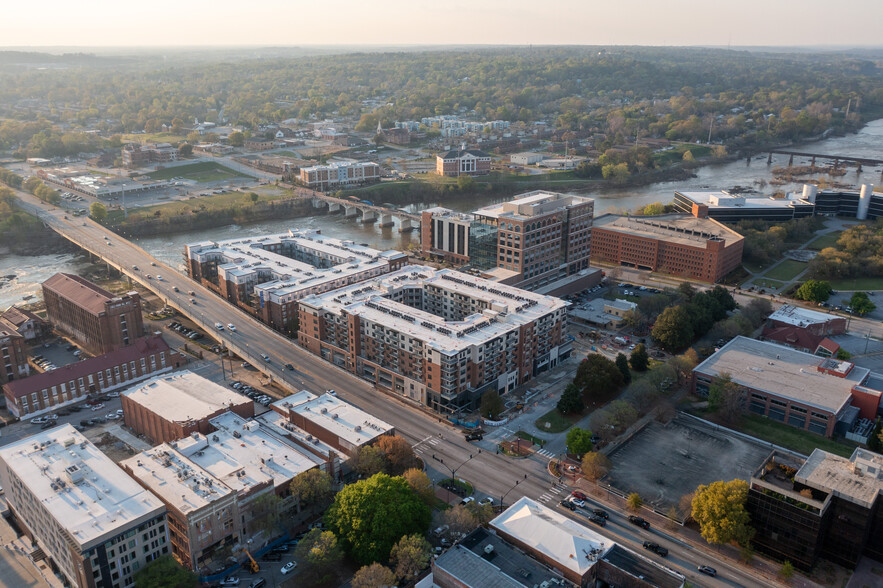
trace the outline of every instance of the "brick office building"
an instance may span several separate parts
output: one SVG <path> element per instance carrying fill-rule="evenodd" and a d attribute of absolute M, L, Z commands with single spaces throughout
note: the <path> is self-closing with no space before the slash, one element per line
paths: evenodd
<path fill-rule="evenodd" d="M 491 163 L 491 156 L 483 151 L 475 149 L 464 149 L 460 150 L 452 150 L 442 153 L 436 155 L 436 174 L 449 177 L 486 175 L 490 173 Z"/>
<path fill-rule="evenodd" d="M 330 164 L 305 167 L 300 169 L 299 178 L 302 184 L 313 189 L 323 191 L 343 187 L 378 182 L 381 176 L 381 168 L 376 162 L 335 162 Z"/>
<path fill-rule="evenodd" d="M 0 385 L 22 378 L 27 378 L 30 372 L 24 341 L 24 337 L 19 333 L 15 326 L 0 317 L 0 361 Z"/>
<path fill-rule="evenodd" d="M 72 337 L 87 351 L 93 355 L 100 355 L 128 345 L 144 334 L 140 295 L 133 291 L 121 296 L 117 296 L 76 275 L 58 273 L 43 282 L 42 288 L 48 316 L 53 326 Z"/>
<path fill-rule="evenodd" d="M 81 401 L 91 394 L 116 390 L 142 380 L 153 374 L 162 373 L 180 366 L 186 361 L 177 351 L 170 349 L 160 335 L 140 339 L 131 345 L 100 356 L 81 361 L 46 372 L 4 384 L 3 391 L 8 412 L 19 418 L 39 415 L 64 405 Z"/>
<path fill-rule="evenodd" d="M 138 433 L 145 435 L 155 443 L 174 441 L 196 432 L 207 434 L 215 430 L 208 421 L 230 410 L 244 418 L 252 418 L 254 414 L 254 402 L 246 396 L 240 394 L 229 388 L 217 384 L 189 371 L 154 377 L 123 393 L 121 399 L 125 424 Z"/>
<path fill-rule="evenodd" d="M 741 265 L 744 238 L 732 229 L 712 219 L 700 219 L 688 215 L 674 214 L 640 217 L 608 214 L 595 218 L 591 234 L 591 260 L 640 269 L 676 275 L 711 283 L 714 283 Z"/>

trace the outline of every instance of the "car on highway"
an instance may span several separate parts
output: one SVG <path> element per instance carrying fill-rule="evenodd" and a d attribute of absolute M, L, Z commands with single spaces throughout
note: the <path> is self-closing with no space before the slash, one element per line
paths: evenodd
<path fill-rule="evenodd" d="M 190 298 L 190 303 L 194 305 L 195 305 L 198 303 L 194 300 L 196 299 Z"/>
<path fill-rule="evenodd" d="M 148 279 L 152 279 L 152 275 L 150 274 L 146 274 L 146 278 Z"/>
<path fill-rule="evenodd" d="M 155 267 L 158 265 L 154 262 L 151 262 L 151 266 Z"/>
<path fill-rule="evenodd" d="M 604 510 L 599 508 L 594 508 L 592 512 L 596 516 L 603 517 L 601 518 L 607 519 L 609 518 L 609 514 Z"/>
<path fill-rule="evenodd" d="M 469 432 L 465 434 L 465 440 L 468 441 L 481 440 L 483 439 L 483 435 L 481 433 L 477 432 Z"/>
<path fill-rule="evenodd" d="M 297 563 L 295 562 L 289 562 L 283 566 L 280 571 L 283 575 L 291 572 L 297 567 Z"/>
<path fill-rule="evenodd" d="M 159 281 L 163 281 L 163 279 L 161 275 L 157 275 L 156 278 Z"/>
<path fill-rule="evenodd" d="M 190 296 L 194 296 L 196 295 L 195 291 L 191 291 L 193 290 L 189 291 L 188 293 Z"/>
<path fill-rule="evenodd" d="M 236 330 L 236 328 L 234 324 L 230 323 L 228 323 L 227 327 L 230 331 L 235 332 Z"/>
<path fill-rule="evenodd" d="M 179 288 L 177 286 L 173 286 L 173 291 L 175 292 L 179 292 Z"/>
<path fill-rule="evenodd" d="M 657 544 L 658 543 L 647 541 L 643 541 L 643 547 L 648 550 L 654 552 L 662 557 L 666 557 L 668 554 L 668 549 Z"/>
<path fill-rule="evenodd" d="M 138 271 L 140 270 L 139 266 L 135 265 L 132 266 L 133 270 Z"/>
<path fill-rule="evenodd" d="M 285 368 L 290 371 L 292 371 L 294 370 L 294 366 L 290 363 L 286 363 L 288 364 L 285 364 Z"/>
<path fill-rule="evenodd" d="M 704 574 L 714 577 L 718 574 L 715 568 L 705 565 L 700 565 L 696 567 L 698 571 Z"/>
<path fill-rule="evenodd" d="M 224 329 L 224 325 L 221 323 L 220 322 L 216 322 L 215 325 L 216 329 L 220 331 L 223 331 Z"/>
<path fill-rule="evenodd" d="M 262 353 L 261 356 L 261 357 L 264 361 L 269 363 L 271 360 L 269 356 L 267 355 Z"/>
<path fill-rule="evenodd" d="M 641 527 L 645 529 L 650 529 L 650 523 L 641 517 L 633 515 L 629 515 L 628 518 L 629 522 L 633 524 Z"/>
<path fill-rule="evenodd" d="M 572 503 L 581 508 L 585 507 L 585 501 L 575 497 L 572 497 L 571 500 Z"/>
<path fill-rule="evenodd" d="M 576 507 L 574 504 L 567 499 L 565 499 L 560 501 L 561 506 L 562 506 L 572 511 L 575 511 Z"/>

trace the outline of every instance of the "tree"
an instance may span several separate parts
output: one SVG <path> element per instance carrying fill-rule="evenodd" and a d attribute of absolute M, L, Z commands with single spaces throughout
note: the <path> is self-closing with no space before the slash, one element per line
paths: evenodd
<path fill-rule="evenodd" d="M 639 372 L 643 372 L 647 370 L 649 366 L 649 358 L 646 347 L 643 343 L 639 343 L 632 352 L 630 356 L 629 361 L 632 369 Z"/>
<path fill-rule="evenodd" d="M 107 210 L 106 206 L 102 202 L 95 202 L 91 203 L 89 209 L 91 217 L 98 222 L 103 222 L 107 217 Z"/>
<path fill-rule="evenodd" d="M 396 576 L 393 571 L 377 562 L 364 566 L 359 569 L 354 576 L 351 583 L 352 588 L 393 588 L 396 583 Z"/>
<path fill-rule="evenodd" d="M 694 158 L 693 154 L 691 150 L 686 150 L 683 155 L 682 157 L 683 161 L 688 162 L 693 162 Z"/>
<path fill-rule="evenodd" d="M 568 453 L 580 456 L 592 451 L 594 446 L 591 440 L 592 436 L 591 431 L 577 427 L 573 427 L 567 432 L 566 439 L 566 444 Z"/>
<path fill-rule="evenodd" d="M 301 580 L 310 584 L 315 584 L 327 582 L 330 576 L 343 558 L 343 553 L 336 536 L 330 531 L 314 528 L 307 533 L 298 543 L 295 549 L 294 555 L 297 561 L 305 566 L 300 573 Z"/>
<path fill-rule="evenodd" d="M 793 564 L 787 559 L 783 564 L 779 572 L 779 574 L 783 579 L 787 581 L 791 579 L 794 575 L 795 571 Z"/>
<path fill-rule="evenodd" d="M 192 144 L 191 145 L 200 143 L 202 139 L 201 134 L 197 131 L 192 131 L 187 134 L 186 138 L 188 143 Z"/>
<path fill-rule="evenodd" d="M 504 404 L 502 399 L 497 391 L 492 389 L 485 392 L 482 396 L 480 410 L 482 416 L 491 420 L 496 420 L 504 410 Z"/>
<path fill-rule="evenodd" d="M 855 292 L 850 299 L 849 305 L 854 313 L 862 316 L 876 309 L 876 305 L 870 300 L 867 293 L 863 292 Z"/>
<path fill-rule="evenodd" d="M 363 477 L 369 477 L 385 471 L 387 467 L 387 462 L 385 454 L 378 446 L 364 446 L 359 448 L 353 458 L 355 464 L 355 468 Z"/>
<path fill-rule="evenodd" d="M 829 282 L 810 279 L 803 283 L 797 290 L 794 295 L 796 299 L 814 302 L 823 302 L 828 299 L 832 291 L 832 289 Z"/>
<path fill-rule="evenodd" d="M 478 520 L 474 512 L 465 505 L 459 504 L 450 509 L 444 511 L 443 516 L 444 523 L 450 528 L 448 530 L 452 537 L 459 537 L 466 534 L 478 526 Z"/>
<path fill-rule="evenodd" d="M 600 354 L 591 353 L 579 365 L 573 382 L 582 390 L 583 397 L 586 404 L 590 404 L 595 397 L 605 397 L 609 395 L 611 390 L 620 390 L 624 383 L 623 376 L 616 364 Z"/>
<path fill-rule="evenodd" d="M 333 495 L 333 483 L 330 475 L 326 472 L 317 468 L 313 468 L 299 474 L 293 478 L 290 484 L 290 488 L 291 494 L 297 498 L 300 502 L 306 506 L 314 505 L 322 505 L 331 499 Z"/>
<path fill-rule="evenodd" d="M 679 499 L 678 506 L 678 510 L 682 518 L 686 521 L 692 520 L 692 502 L 696 492 L 691 492 L 686 494 L 685 494 Z"/>
<path fill-rule="evenodd" d="M 159 557 L 148 563 L 134 574 L 135 585 L 141 588 L 191 588 L 197 585 L 197 575 L 184 567 L 174 559 L 172 555 L 168 554 Z"/>
<path fill-rule="evenodd" d="M 663 348 L 669 351 L 677 351 L 688 346 L 693 341 L 693 328 L 691 319 L 686 310 L 683 306 L 668 307 L 657 319 L 652 330 L 652 336 Z"/>
<path fill-rule="evenodd" d="M 605 454 L 598 452 L 589 452 L 584 455 L 581 463 L 583 475 L 588 479 L 592 481 L 597 481 L 606 475 L 609 471 L 612 465 L 609 459 Z"/>
<path fill-rule="evenodd" d="M 754 533 L 754 529 L 750 525 L 750 517 L 745 507 L 748 494 L 748 484 L 744 480 L 736 479 L 729 482 L 718 481 L 708 485 L 699 485 L 692 502 L 692 517 L 700 525 L 700 534 L 711 544 L 726 544 L 734 542 L 744 546 L 748 544 Z"/>
<path fill-rule="evenodd" d="M 628 509 L 634 512 L 638 512 L 643 504 L 643 500 L 638 493 L 632 493 L 628 495 L 626 500 Z"/>
<path fill-rule="evenodd" d="M 743 395 L 739 385 L 733 382 L 729 373 L 721 373 L 710 386 L 708 394 L 709 409 L 716 411 L 726 422 L 733 423 L 737 422 L 743 411 Z"/>
<path fill-rule="evenodd" d="M 405 471 L 402 475 L 414 492 L 428 505 L 433 506 L 435 499 L 434 489 L 432 482 L 426 473 L 416 468 L 412 468 Z"/>
<path fill-rule="evenodd" d="M 616 366 L 622 375 L 624 383 L 627 384 L 631 382 L 631 371 L 629 365 L 628 358 L 621 352 L 616 355 L 615 362 Z"/>
<path fill-rule="evenodd" d="M 683 300 L 688 302 L 692 300 L 697 293 L 697 289 L 689 282 L 682 282 L 677 289 L 678 294 Z"/>
<path fill-rule="evenodd" d="M 409 580 L 428 566 L 432 551 L 432 546 L 423 536 L 414 534 L 402 537 L 393 547 L 390 554 L 390 563 L 394 568 L 396 576 L 403 581 Z"/>
<path fill-rule="evenodd" d="M 868 441 L 868 448 L 877 453 L 883 453 L 883 429 L 883 419 L 878 418 L 872 433 Z"/>
<path fill-rule="evenodd" d="M 227 141 L 229 145 L 236 147 L 242 147 L 245 141 L 245 137 L 243 133 L 239 131 L 234 131 L 228 136 Z"/>
<path fill-rule="evenodd" d="M 384 453 L 388 465 L 387 472 L 392 475 L 399 475 L 408 469 L 417 466 L 419 462 L 412 447 L 404 438 L 399 435 L 383 435 L 378 441 L 377 445 Z"/>
<path fill-rule="evenodd" d="M 557 404 L 557 409 L 563 414 L 578 414 L 583 411 L 584 405 L 581 392 L 578 386 L 571 382 L 566 386 L 562 395 Z"/>
<path fill-rule="evenodd" d="M 475 185 L 475 181 L 473 177 L 469 175 L 462 175 L 457 178 L 457 186 L 460 191 L 468 191 L 473 189 Z"/>
<path fill-rule="evenodd" d="M 338 538 L 344 548 L 358 563 L 365 564 L 376 561 L 386 561 L 392 547 L 403 535 L 426 533 L 431 520 L 430 509 L 400 476 L 394 478 L 384 474 L 377 474 L 369 478 L 349 485 L 339 492 L 325 515 L 325 523 Z"/>
<path fill-rule="evenodd" d="M 254 192 L 250 192 L 243 195 L 243 200 L 245 204 L 254 204 L 258 202 L 259 198 L 259 194 Z"/>
<path fill-rule="evenodd" d="M 193 151 L 193 145 L 189 143 L 182 143 L 178 148 L 179 154 L 183 157 L 188 157 L 192 155 Z"/>

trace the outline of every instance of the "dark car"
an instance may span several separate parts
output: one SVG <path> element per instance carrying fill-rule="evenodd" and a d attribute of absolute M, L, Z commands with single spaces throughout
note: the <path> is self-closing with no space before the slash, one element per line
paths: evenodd
<path fill-rule="evenodd" d="M 290 548 L 286 545 L 281 545 L 276 547 L 271 550 L 271 553 L 283 554 L 288 553 L 289 549 Z"/>
<path fill-rule="evenodd" d="M 633 515 L 629 515 L 628 519 L 630 523 L 637 525 L 645 529 L 650 529 L 650 523 L 641 517 Z"/>
<path fill-rule="evenodd" d="M 706 565 L 699 565 L 696 569 L 700 572 L 708 575 L 714 577 L 717 575 L 716 569 Z"/>
<path fill-rule="evenodd" d="M 667 548 L 661 546 L 654 542 L 644 541 L 643 543 L 643 547 L 648 550 L 652 551 L 663 557 L 667 556 L 668 552 Z"/>
<path fill-rule="evenodd" d="M 483 439 L 483 435 L 481 433 L 475 432 L 465 433 L 465 440 L 468 441 L 481 440 Z"/>
<path fill-rule="evenodd" d="M 286 363 L 288 364 L 285 364 L 285 368 L 290 371 L 292 371 L 294 370 L 294 366 L 290 363 Z"/>
<path fill-rule="evenodd" d="M 41 425 L 41 429 L 47 429 L 56 426 L 54 421 L 48 421 L 50 422 L 46 422 Z"/>
<path fill-rule="evenodd" d="M 606 525 L 606 519 L 603 517 L 594 514 L 589 516 L 589 519 L 591 522 L 603 527 L 604 526 Z"/>
<path fill-rule="evenodd" d="M 276 562 L 281 561 L 281 555 L 278 553 L 276 553 L 271 552 L 264 555 L 260 558 L 264 561 L 274 561 Z"/>
<path fill-rule="evenodd" d="M 607 519 L 609 518 L 609 514 L 604 510 L 599 508 L 596 508 L 592 510 L 594 515 L 602 518 Z"/>
<path fill-rule="evenodd" d="M 561 506 L 562 506 L 572 511 L 575 511 L 576 507 L 573 503 L 568 500 L 563 500 L 560 502 Z"/>

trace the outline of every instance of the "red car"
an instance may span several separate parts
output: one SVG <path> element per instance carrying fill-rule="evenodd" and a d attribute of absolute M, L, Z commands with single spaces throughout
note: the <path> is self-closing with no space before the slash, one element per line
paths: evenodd
<path fill-rule="evenodd" d="M 583 493 L 580 491 L 574 491 L 570 494 L 574 497 L 580 500 L 587 500 L 587 496 Z"/>

